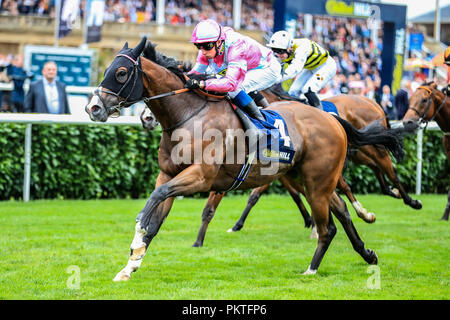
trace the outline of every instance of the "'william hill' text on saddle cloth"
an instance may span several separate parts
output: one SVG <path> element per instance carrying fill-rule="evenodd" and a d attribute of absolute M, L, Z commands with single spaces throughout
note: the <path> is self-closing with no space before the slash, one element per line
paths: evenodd
<path fill-rule="evenodd" d="M 249 118 L 259 130 L 265 133 L 266 139 L 260 138 L 258 146 L 258 157 L 260 160 L 277 161 L 275 162 L 291 163 L 295 152 L 289 134 L 288 129 L 284 120 L 278 113 L 272 110 L 260 110 L 267 121 L 262 121 L 249 117 Z M 263 143 L 265 139 L 266 143 Z"/>

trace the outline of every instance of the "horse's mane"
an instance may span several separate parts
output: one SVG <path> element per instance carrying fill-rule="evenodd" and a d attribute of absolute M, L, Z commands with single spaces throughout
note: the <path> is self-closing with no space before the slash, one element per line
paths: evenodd
<path fill-rule="evenodd" d="M 169 70 L 179 77 L 184 83 L 186 82 L 184 74 L 192 69 L 192 63 L 188 62 L 179 61 L 172 57 L 169 57 L 161 53 L 156 51 L 157 44 L 153 44 L 149 41 L 147 41 L 146 45 L 143 51 L 143 55 L 144 57 Z"/>
<path fill-rule="evenodd" d="M 432 81 L 426 82 L 426 81 L 420 86 L 430 86 L 436 82 Z M 446 87 L 444 86 L 443 88 L 439 90 L 440 89 L 436 88 L 438 91 L 445 95 L 446 95 Z"/>

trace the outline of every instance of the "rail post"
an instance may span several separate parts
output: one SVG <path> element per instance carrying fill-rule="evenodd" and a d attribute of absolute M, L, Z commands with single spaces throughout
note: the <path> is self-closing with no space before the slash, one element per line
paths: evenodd
<path fill-rule="evenodd" d="M 417 133 L 417 156 L 416 177 L 416 195 L 420 195 L 421 194 L 421 190 L 422 170 L 422 166 L 423 156 L 422 152 L 423 152 L 422 148 L 423 140 L 423 130 L 424 129 L 420 128 Z"/>
<path fill-rule="evenodd" d="M 25 135 L 24 160 L 24 175 L 23 196 L 23 200 L 24 202 L 28 202 L 30 198 L 30 183 L 31 161 L 31 143 L 32 129 L 32 125 L 33 124 L 30 123 L 26 124 Z"/>

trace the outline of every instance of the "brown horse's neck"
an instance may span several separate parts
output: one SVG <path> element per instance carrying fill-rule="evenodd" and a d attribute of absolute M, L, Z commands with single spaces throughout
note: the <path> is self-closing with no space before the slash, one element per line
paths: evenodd
<path fill-rule="evenodd" d="M 162 98 L 151 100 L 148 105 L 152 112 L 163 128 L 169 128 L 179 123 L 185 119 L 203 103 L 202 99 L 192 92 L 183 93 Z M 143 75 L 144 87 L 144 96 L 149 97 L 170 92 L 176 90 L 184 88 L 183 82 L 173 73 L 169 70 L 145 58 L 141 57 L 142 64 L 142 68 L 146 75 Z"/>
<path fill-rule="evenodd" d="M 447 96 L 437 90 L 434 94 L 434 100 L 435 108 L 434 113 L 438 108 L 442 107 L 441 108 L 437 114 L 436 113 L 435 120 L 436 122 L 443 132 L 450 132 L 450 97 L 445 97 Z M 443 103 L 445 98 L 447 98 L 446 99 L 445 104 L 441 107 L 442 103 Z"/>

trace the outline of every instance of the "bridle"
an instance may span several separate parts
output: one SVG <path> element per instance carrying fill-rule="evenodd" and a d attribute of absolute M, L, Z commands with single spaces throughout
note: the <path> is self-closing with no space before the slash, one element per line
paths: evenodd
<path fill-rule="evenodd" d="M 431 107 L 431 103 L 433 102 L 432 95 L 433 93 L 431 89 L 425 86 L 420 86 L 416 89 L 423 89 L 428 92 L 429 95 L 428 95 L 427 99 L 429 100 L 427 105 L 424 111 L 421 113 L 415 108 L 411 106 L 408 108 L 414 111 L 419 116 L 419 120 L 418 122 L 419 126 L 423 123 L 425 123 L 425 130 L 431 120 L 432 122 L 436 116 L 445 104 L 448 96 L 444 93 L 445 97 L 443 100 L 441 104 L 438 108 L 435 108 L 435 110 L 431 118 L 427 120 L 426 118 L 425 118 Z"/>
<path fill-rule="evenodd" d="M 112 110 L 111 114 L 117 113 L 117 116 L 119 116 L 122 109 L 130 106 L 136 103 L 141 102 L 147 103 L 149 101 L 189 91 L 189 89 L 185 88 L 177 90 L 172 91 L 158 95 L 132 101 L 127 101 L 132 93 L 133 92 L 139 77 L 139 72 L 145 75 L 149 83 L 150 81 L 148 75 L 143 71 L 140 65 L 140 56 L 135 60 L 131 57 L 125 54 L 118 54 L 116 57 L 122 56 L 130 60 L 133 64 L 133 68 L 130 75 L 127 80 L 120 89 L 117 93 L 100 87 L 96 88 L 93 93 L 97 96 L 105 107 L 106 109 L 106 103 L 99 93 L 103 93 L 115 96 L 119 99 L 119 103 L 116 105 L 108 107 L 108 112 Z M 133 78 L 133 84 L 131 88 L 130 92 L 127 97 L 123 99 L 121 96 L 122 91 L 126 88 L 129 83 Z"/>
<path fill-rule="evenodd" d="M 107 108 L 113 110 L 112 114 L 116 113 L 120 114 L 120 112 L 123 108 L 128 107 L 142 100 L 131 101 L 127 101 L 133 92 L 139 77 L 139 71 L 143 73 L 143 71 L 140 66 L 140 56 L 136 60 L 129 56 L 125 54 L 119 53 L 116 57 L 122 56 L 130 60 L 133 64 L 133 68 L 130 75 L 127 80 L 122 86 L 118 92 L 116 93 L 112 91 L 99 87 L 94 90 L 94 94 L 100 99 L 104 106 L 106 106 L 105 100 L 101 97 L 100 93 L 104 93 L 115 96 L 119 99 L 119 103 L 117 105 Z M 123 99 L 121 96 L 122 92 L 128 85 L 133 78 L 133 83 L 130 92 L 127 97 Z"/>
<path fill-rule="evenodd" d="M 108 111 L 113 110 L 112 114 L 117 113 L 118 117 L 122 109 L 130 106 L 138 102 L 142 102 L 146 103 L 152 100 L 161 98 L 186 92 L 190 90 L 189 88 L 184 88 L 145 98 L 133 101 L 128 101 L 129 98 L 135 87 L 139 77 L 138 72 L 139 71 L 146 76 L 149 83 L 151 82 L 148 76 L 140 67 L 140 56 L 136 60 L 125 54 L 119 54 L 115 57 L 122 56 L 133 62 L 133 68 L 130 76 L 117 93 L 103 88 L 99 87 L 94 90 L 94 94 L 99 98 L 106 109 L 106 104 L 100 93 L 112 95 L 118 98 L 120 102 L 114 106 L 108 107 Z M 206 105 L 210 101 L 208 97 L 217 98 L 221 99 L 225 96 L 217 96 L 203 92 L 202 95 L 207 97 L 202 105 L 196 110 L 190 116 L 171 127 L 167 128 L 163 128 L 163 131 L 171 131 L 189 120 L 200 112 Z M 133 85 L 127 97 L 124 100 L 120 95 L 133 78 Z M 185 75 L 186 80 L 190 78 Z M 197 93 L 198 93 L 198 90 L 193 90 Z"/>

